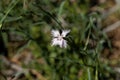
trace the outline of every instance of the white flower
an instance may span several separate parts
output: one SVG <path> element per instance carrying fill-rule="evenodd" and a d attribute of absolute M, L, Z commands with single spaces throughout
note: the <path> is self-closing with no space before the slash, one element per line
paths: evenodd
<path fill-rule="evenodd" d="M 58 30 L 52 30 L 51 33 L 53 37 L 52 42 L 52 46 L 54 46 L 58 45 L 62 48 L 66 48 L 67 46 L 67 41 L 64 39 L 66 36 L 70 31 L 71 30 L 62 30 L 61 34 Z"/>

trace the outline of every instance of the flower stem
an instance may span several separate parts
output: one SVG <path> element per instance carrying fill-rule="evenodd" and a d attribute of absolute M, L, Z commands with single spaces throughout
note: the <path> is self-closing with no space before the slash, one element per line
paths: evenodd
<path fill-rule="evenodd" d="M 91 80 L 91 74 L 89 66 L 87 69 L 88 76 L 88 80 Z"/>
<path fill-rule="evenodd" d="M 45 10 L 40 6 L 39 5 L 40 10 L 46 14 L 50 17 L 59 25 L 60 29 L 64 29 L 64 28 L 61 24 L 59 20 L 58 22 L 58 19 L 52 15 L 52 14 Z"/>
<path fill-rule="evenodd" d="M 96 68 L 95 76 L 95 80 L 98 80 L 98 70 Z"/>

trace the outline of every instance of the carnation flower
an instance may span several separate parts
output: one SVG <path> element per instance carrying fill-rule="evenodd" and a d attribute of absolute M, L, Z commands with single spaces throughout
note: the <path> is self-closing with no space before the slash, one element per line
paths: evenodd
<path fill-rule="evenodd" d="M 66 48 L 67 46 L 67 41 L 64 39 L 66 36 L 70 31 L 71 30 L 62 30 L 61 32 L 57 30 L 52 30 L 51 33 L 53 37 L 52 42 L 52 46 L 54 46 L 58 45 L 62 48 Z"/>

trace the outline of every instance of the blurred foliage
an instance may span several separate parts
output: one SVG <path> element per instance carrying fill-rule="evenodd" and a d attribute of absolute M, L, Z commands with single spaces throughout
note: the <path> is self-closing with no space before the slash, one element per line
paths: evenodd
<path fill-rule="evenodd" d="M 99 23 L 97 26 L 93 19 L 101 19 L 101 15 L 100 14 L 96 12 L 91 14 L 88 14 L 90 9 L 90 1 L 88 0 L 1 0 L 0 3 L 0 27 L 1 31 L 0 34 L 4 35 L 3 38 L 8 49 L 8 51 L 9 59 L 13 58 L 14 55 L 18 55 L 22 54 L 23 51 L 27 49 L 32 53 L 33 57 L 31 61 L 26 65 L 24 62 L 24 56 L 22 57 L 23 61 L 20 62 L 21 67 L 24 68 L 29 69 L 33 69 L 37 70 L 40 74 L 46 78 L 46 80 L 114 80 L 114 76 L 110 75 L 115 75 L 113 71 L 110 66 L 106 63 L 101 61 L 100 59 L 102 50 L 105 48 L 104 43 L 109 47 L 107 48 L 111 48 L 109 40 L 106 34 L 101 31 L 101 27 Z M 51 30 L 54 29 L 70 29 L 71 31 L 67 38 L 68 44 L 68 49 L 60 48 L 57 46 L 51 46 Z M 29 72 L 22 80 L 40 80 L 30 76 L 29 77 Z M 0 69 L 3 73 L 7 68 L 3 66 L 2 60 L 0 60 Z M 26 54 L 30 54 L 29 52 Z"/>

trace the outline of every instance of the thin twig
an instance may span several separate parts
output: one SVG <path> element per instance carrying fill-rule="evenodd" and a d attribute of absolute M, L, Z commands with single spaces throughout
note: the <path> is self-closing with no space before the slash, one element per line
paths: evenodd
<path fill-rule="evenodd" d="M 31 70 L 32 72 L 32 73 L 36 75 L 39 80 L 48 80 L 42 76 L 37 70 L 33 69 L 29 69 L 23 68 L 20 66 L 16 64 L 15 64 L 8 60 L 3 56 L 2 55 L 2 59 L 4 63 L 5 64 L 11 68 L 17 71 L 17 74 L 14 74 L 16 75 L 9 80 L 17 80 L 21 74 L 25 74 L 25 75 L 29 73 Z"/>
<path fill-rule="evenodd" d="M 104 33 L 106 33 L 116 29 L 116 28 L 120 27 L 120 21 L 118 21 L 113 24 L 104 29 L 103 30 Z"/>
<path fill-rule="evenodd" d="M 115 6 L 110 9 L 106 11 L 102 12 L 102 18 L 104 19 L 109 16 L 115 12 L 120 9 L 119 5 L 120 5 L 120 4 L 117 4 Z"/>

